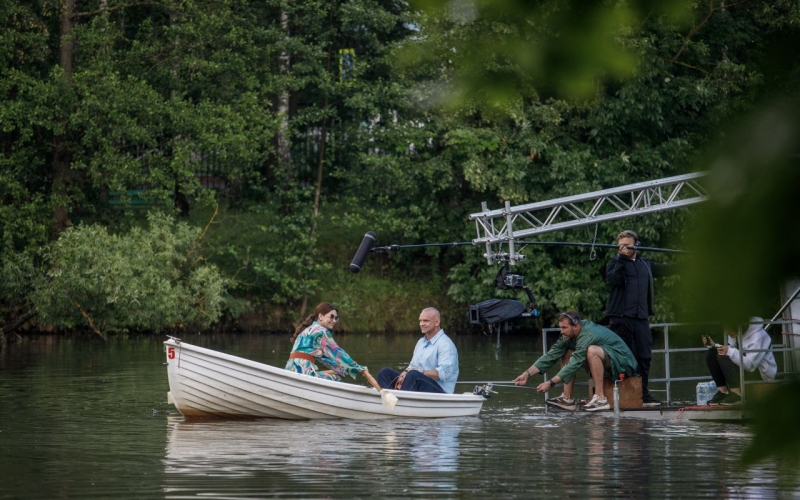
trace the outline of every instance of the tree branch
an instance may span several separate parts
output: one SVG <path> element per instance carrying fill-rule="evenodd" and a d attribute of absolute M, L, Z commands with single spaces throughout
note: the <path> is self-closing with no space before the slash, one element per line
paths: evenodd
<path fill-rule="evenodd" d="M 5 327 L 2 328 L 5 333 L 10 333 L 17 329 L 30 319 L 36 315 L 36 311 L 32 311 L 22 315 L 18 318 L 12 323 Z"/>
<path fill-rule="evenodd" d="M 76 13 L 71 16 L 74 20 L 82 18 L 92 17 L 101 14 L 108 12 L 111 12 L 132 7 L 143 6 L 159 6 L 164 7 L 163 3 L 155 2 L 134 2 L 112 7 L 106 7 L 92 11 Z"/>
<path fill-rule="evenodd" d="M 0 339 L 4 338 L 5 334 L 11 333 L 20 327 L 26 322 L 36 315 L 36 312 L 32 311 L 20 316 L 12 323 L 4 327 L 0 328 Z"/>
<path fill-rule="evenodd" d="M 202 233 L 198 239 L 198 241 L 202 241 L 210 226 L 214 221 L 214 220 L 218 214 L 219 206 L 220 205 L 215 205 L 215 209 L 214 213 L 209 221 L 205 227 Z"/>
<path fill-rule="evenodd" d="M 219 209 L 219 205 L 215 205 L 215 209 L 209 221 L 196 241 L 192 248 L 186 256 L 185 262 L 188 262 L 194 255 L 197 251 L 200 243 L 204 238 L 211 225 L 214 221 L 218 214 Z M 190 269 L 196 264 L 198 260 L 203 260 L 203 257 L 200 257 L 192 262 L 189 267 Z"/>
<path fill-rule="evenodd" d="M 692 37 L 696 35 L 709 21 L 715 12 L 726 9 L 732 8 L 748 2 L 751 0 L 744 0 L 726 5 L 724 1 L 720 2 L 719 6 L 714 7 L 714 0 L 709 0 L 709 11 L 701 22 L 692 29 L 686 37 L 683 44 L 678 51 L 669 62 L 677 63 L 677 59 L 688 46 L 688 44 Z"/>
<path fill-rule="evenodd" d="M 706 75 L 710 74 L 710 72 L 701 68 L 701 67 L 696 66 L 686 63 L 665 58 L 661 58 L 664 60 L 671 63 L 685 67 L 691 69 L 698 71 Z"/>
<path fill-rule="evenodd" d="M 99 335 L 103 340 L 107 340 L 107 335 L 98 329 L 91 318 L 88 314 L 77 301 L 73 299 L 74 304 L 80 311 L 83 317 L 88 321 L 89 325 L 95 333 Z"/>

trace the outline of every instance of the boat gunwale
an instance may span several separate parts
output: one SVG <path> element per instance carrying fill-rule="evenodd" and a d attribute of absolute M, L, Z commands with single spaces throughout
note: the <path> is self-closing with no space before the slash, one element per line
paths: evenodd
<path fill-rule="evenodd" d="M 240 364 L 259 371 L 265 371 L 279 377 L 296 381 L 303 385 L 316 385 L 330 389 L 370 396 L 377 396 L 378 392 L 374 388 L 346 382 L 333 381 L 294 372 L 256 361 L 188 343 L 170 338 L 164 342 L 164 346 L 171 346 L 196 352 L 214 358 L 220 358 L 229 362 Z M 455 394 L 443 393 L 430 393 L 382 389 L 388 393 L 392 393 L 401 398 L 421 402 L 434 402 L 441 401 L 469 403 L 486 402 L 484 397 L 467 392 Z"/>

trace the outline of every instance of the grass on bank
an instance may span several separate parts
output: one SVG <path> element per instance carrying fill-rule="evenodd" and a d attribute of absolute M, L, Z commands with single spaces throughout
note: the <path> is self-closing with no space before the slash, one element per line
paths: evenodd
<path fill-rule="evenodd" d="M 467 307 L 448 298 L 446 270 L 436 271 L 437 262 L 423 253 L 410 256 L 406 253 L 398 259 L 388 254 L 370 254 L 362 272 L 354 274 L 349 271 L 349 265 L 365 232 L 372 229 L 381 234 L 380 229 L 340 223 L 333 206 L 329 211 L 334 217 L 322 215 L 319 220 L 314 252 L 301 256 L 305 249 L 290 238 L 293 231 L 300 239 L 311 227 L 276 227 L 277 224 L 296 224 L 297 221 L 280 220 L 265 210 L 235 210 L 222 207 L 207 234 L 205 244 L 209 260 L 216 264 L 232 282 L 229 301 L 234 307 L 219 328 L 252 331 L 288 331 L 299 320 L 303 296 L 307 297 L 307 315 L 321 301 L 331 302 L 340 308 L 341 330 L 354 333 L 417 331 L 420 309 L 431 306 L 441 310 L 444 325 L 463 325 L 467 323 Z M 207 225 L 213 213 L 213 209 L 198 209 L 192 212 L 191 222 L 198 226 Z M 379 241 L 383 246 L 390 241 Z"/>

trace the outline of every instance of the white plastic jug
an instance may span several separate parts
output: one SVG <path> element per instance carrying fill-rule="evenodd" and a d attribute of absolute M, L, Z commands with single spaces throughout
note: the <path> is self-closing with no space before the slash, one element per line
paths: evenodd
<path fill-rule="evenodd" d="M 714 381 L 704 382 L 698 383 L 696 389 L 697 405 L 707 405 L 709 400 L 713 398 L 717 391 L 716 385 Z"/>

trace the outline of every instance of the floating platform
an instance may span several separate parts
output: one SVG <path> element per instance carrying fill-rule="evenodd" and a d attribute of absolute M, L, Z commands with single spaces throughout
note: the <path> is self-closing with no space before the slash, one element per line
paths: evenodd
<path fill-rule="evenodd" d="M 685 421 L 743 422 L 752 418 L 752 412 L 743 412 L 742 406 L 668 406 L 633 408 L 620 408 L 620 418 L 632 418 L 666 420 Z M 614 410 L 606 410 L 590 412 L 578 409 L 573 411 L 583 414 L 594 414 L 614 418 Z M 573 410 L 564 410 L 548 405 L 548 411 L 563 412 L 570 412 Z"/>
<path fill-rule="evenodd" d="M 742 422 L 753 415 L 748 412 L 744 412 L 741 406 L 722 406 L 692 405 L 690 406 L 666 406 L 628 409 L 620 408 L 620 417 L 626 417 L 681 421 L 706 421 L 729 422 Z M 601 414 L 613 417 L 614 411 L 605 411 Z"/>

